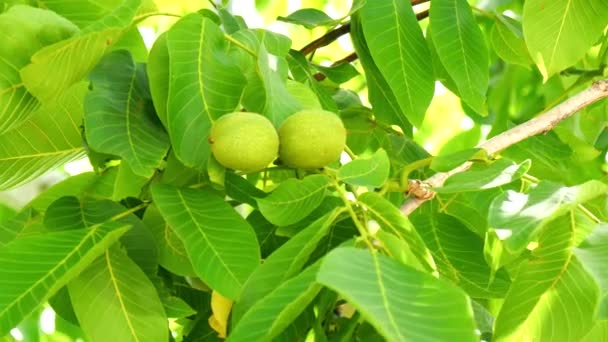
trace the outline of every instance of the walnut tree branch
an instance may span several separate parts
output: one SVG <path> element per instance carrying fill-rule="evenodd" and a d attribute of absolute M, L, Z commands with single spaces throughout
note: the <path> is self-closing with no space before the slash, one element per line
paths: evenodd
<path fill-rule="evenodd" d="M 326 34 L 304 46 L 300 51 L 303 55 L 307 55 L 320 48 L 330 44 L 341 36 L 350 32 L 350 23 L 347 23 L 339 27 L 326 33 Z"/>
<path fill-rule="evenodd" d="M 593 83 L 590 87 L 582 91 L 549 110 L 545 113 L 491 138 L 485 142 L 478 145 L 478 147 L 486 150 L 489 155 L 499 152 L 525 139 L 538 134 L 549 132 L 561 121 L 573 115 L 581 109 L 594 103 L 599 100 L 608 97 L 608 79 L 604 79 Z M 469 161 L 447 172 L 438 173 L 423 181 L 424 184 L 431 187 L 440 187 L 449 176 L 468 170 L 474 164 Z M 408 215 L 430 198 L 418 198 L 412 197 L 403 204 L 400 209 L 403 215 Z"/>

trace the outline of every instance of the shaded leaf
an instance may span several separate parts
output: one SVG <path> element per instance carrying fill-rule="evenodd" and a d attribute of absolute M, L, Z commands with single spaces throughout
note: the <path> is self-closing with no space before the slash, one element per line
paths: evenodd
<path fill-rule="evenodd" d="M 164 130 L 153 118 L 153 114 L 149 112 L 151 101 L 144 65 L 136 65 L 129 53 L 123 50 L 115 52 L 103 58 L 89 76 L 92 82 L 93 90 L 87 94 L 85 101 L 85 127 L 88 144 L 96 151 L 121 156 L 135 174 L 145 177 L 151 177 L 154 171 L 159 166 L 169 147 L 169 140 Z"/>
<path fill-rule="evenodd" d="M 491 32 L 491 41 L 495 52 L 504 60 L 508 62 L 525 66 L 528 66 L 533 63 L 524 40 L 521 23 L 509 17 L 497 13 L 496 17 L 495 24 Z"/>
<path fill-rule="evenodd" d="M 433 170 L 439 172 L 446 172 L 451 170 L 455 168 L 465 162 L 469 160 L 477 160 L 486 161 L 488 158 L 487 152 L 485 150 L 478 148 L 472 148 L 470 149 L 462 150 L 458 152 L 447 154 L 437 156 L 433 158 L 429 167 Z"/>

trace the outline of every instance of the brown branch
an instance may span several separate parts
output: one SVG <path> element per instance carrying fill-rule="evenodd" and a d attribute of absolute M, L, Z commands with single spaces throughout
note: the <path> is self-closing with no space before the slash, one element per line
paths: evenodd
<path fill-rule="evenodd" d="M 324 35 L 308 44 L 298 51 L 304 55 L 307 55 L 320 48 L 328 45 L 337 39 L 341 36 L 350 32 L 350 23 L 347 23 L 335 29 L 328 32 Z"/>
<path fill-rule="evenodd" d="M 355 61 L 358 57 L 355 51 L 345 57 L 331 64 L 332 68 L 333 67 L 343 64 L 348 63 Z M 323 81 L 326 77 L 327 76 L 319 72 L 313 75 L 313 77 L 318 81 Z"/>
<path fill-rule="evenodd" d="M 414 6 L 425 3 L 431 1 L 429 0 L 411 0 L 410 2 L 412 6 Z"/>
<path fill-rule="evenodd" d="M 416 13 L 416 17 L 418 21 L 420 21 L 428 17 L 429 15 L 429 9 L 422 11 L 418 13 Z"/>
<path fill-rule="evenodd" d="M 590 87 L 582 91 L 551 109 L 547 112 L 500 134 L 477 146 L 486 150 L 489 155 L 499 152 L 523 140 L 535 135 L 551 131 L 559 122 L 573 115 L 583 108 L 601 99 L 608 97 L 608 79 L 604 79 L 593 83 Z M 458 173 L 468 170 L 472 166 L 473 162 L 466 162 L 456 168 L 444 173 L 438 173 L 427 179 L 421 182 L 430 187 L 438 187 L 442 186 L 446 179 L 452 175 Z M 400 208 L 403 215 L 408 215 L 430 198 L 410 198 Z"/>

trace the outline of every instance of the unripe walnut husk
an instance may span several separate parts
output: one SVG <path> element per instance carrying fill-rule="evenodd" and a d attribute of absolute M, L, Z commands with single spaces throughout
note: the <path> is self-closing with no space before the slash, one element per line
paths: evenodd
<path fill-rule="evenodd" d="M 208 140 L 211 145 L 211 150 L 216 160 L 225 167 L 246 172 L 251 172 L 258 171 L 266 167 L 277 158 L 279 143 L 277 132 L 272 123 L 265 117 L 260 114 L 248 112 L 236 112 L 224 115 L 213 123 Z"/>
<path fill-rule="evenodd" d="M 279 129 L 279 134 L 280 146 L 279 155 L 282 162 L 288 166 L 295 168 L 308 169 L 321 168 L 338 159 L 346 144 L 346 130 L 339 116 L 331 112 L 317 109 L 306 109 L 298 112 L 292 115 L 285 120 Z"/>

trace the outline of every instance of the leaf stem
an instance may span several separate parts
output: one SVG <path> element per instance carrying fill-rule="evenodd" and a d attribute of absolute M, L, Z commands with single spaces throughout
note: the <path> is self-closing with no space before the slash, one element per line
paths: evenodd
<path fill-rule="evenodd" d="M 231 36 L 227 34 L 224 34 L 224 38 L 236 46 L 242 49 L 254 57 L 257 57 L 257 53 L 254 51 L 250 49 L 239 41 L 235 39 Z"/>
<path fill-rule="evenodd" d="M 364 240 L 370 251 L 371 252 L 375 251 L 373 245 L 370 240 L 369 233 L 366 227 L 359 219 L 352 205 L 352 202 L 348 199 L 346 191 L 344 190 L 337 180 L 334 180 L 333 186 L 336 190 L 339 196 L 342 200 L 346 209 L 354 223 L 361 236 Z"/>

